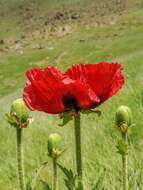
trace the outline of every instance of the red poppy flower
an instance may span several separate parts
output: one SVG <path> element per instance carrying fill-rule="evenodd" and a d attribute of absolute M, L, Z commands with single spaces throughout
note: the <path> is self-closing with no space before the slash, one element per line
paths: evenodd
<path fill-rule="evenodd" d="M 56 68 L 50 67 L 44 69 L 36 68 L 29 70 L 26 73 L 28 79 L 24 88 L 23 98 L 27 106 L 32 110 L 36 110 L 43 111 L 49 113 L 55 114 L 73 110 L 78 111 L 85 109 L 90 109 L 100 104 L 116 93 L 120 89 L 124 82 L 124 78 L 121 72 L 121 64 L 100 63 L 98 64 L 79 64 L 72 67 L 68 71 L 63 74 Z"/>

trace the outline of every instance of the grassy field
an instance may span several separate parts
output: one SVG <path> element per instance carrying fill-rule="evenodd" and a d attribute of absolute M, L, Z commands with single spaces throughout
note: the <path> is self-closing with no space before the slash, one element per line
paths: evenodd
<path fill-rule="evenodd" d="M 91 190 L 91 187 L 105 174 L 97 190 L 121 190 L 121 174 L 122 170 L 121 159 L 115 147 L 121 135 L 114 129 L 114 115 L 117 107 L 123 104 L 130 106 L 133 112 L 133 118 L 135 125 L 130 132 L 129 172 L 129 182 L 130 186 L 129 190 L 143 190 L 143 123 L 143 43 L 143 6 L 136 7 L 133 9 L 129 9 L 119 16 L 112 13 L 106 23 L 103 25 L 104 15 L 101 20 L 102 24 L 96 25 L 91 25 L 87 21 L 85 26 L 81 24 L 78 28 L 76 25 L 75 30 L 59 37 L 58 35 L 50 35 L 43 37 L 43 33 L 37 33 L 37 29 L 32 27 L 28 25 L 18 24 L 21 18 L 17 12 L 13 12 L 11 16 L 8 10 L 17 10 L 14 5 L 21 1 L 12 0 L 10 6 L 8 0 L 4 0 L 1 4 L 2 10 L 8 11 L 8 15 L 4 15 L 0 16 L 0 40 L 3 40 L 0 45 L 0 143 L 1 147 L 0 156 L 0 190 L 18 190 L 16 170 L 16 141 L 15 130 L 8 125 L 4 118 L 4 114 L 8 112 L 12 101 L 16 98 L 21 97 L 22 88 L 25 80 L 24 74 L 27 69 L 31 67 L 44 67 L 49 65 L 58 67 L 63 71 L 73 64 L 78 63 L 95 63 L 101 61 L 118 61 L 123 65 L 126 82 L 121 91 L 114 97 L 100 107 L 103 113 L 100 118 L 93 114 L 86 116 L 82 116 L 82 141 L 85 190 Z M 74 137 L 73 122 L 62 128 L 57 126 L 61 122 L 57 116 L 53 116 L 38 112 L 32 112 L 31 114 L 34 118 L 33 124 L 28 128 L 24 130 L 24 149 L 25 159 L 24 161 L 27 178 L 28 179 L 43 162 L 48 161 L 48 166 L 42 170 L 37 185 L 37 190 L 42 190 L 40 179 L 47 181 L 51 184 L 51 161 L 47 155 L 47 141 L 48 135 L 52 132 L 59 132 L 63 137 L 67 150 L 58 162 L 70 168 L 74 169 Z M 56 5 L 56 9 L 60 8 L 62 4 L 58 4 L 58 1 L 48 1 L 51 12 Z M 63 180 L 59 178 L 59 190 L 64 190 Z M 40 9 L 45 11 L 46 1 L 40 4 Z M 31 38 L 30 29 L 35 36 Z M 75 22 L 70 24 L 75 27 Z M 34 23 L 35 28 L 38 23 Z M 21 38 L 24 33 L 25 37 Z M 78 4 L 78 1 L 73 2 Z"/>

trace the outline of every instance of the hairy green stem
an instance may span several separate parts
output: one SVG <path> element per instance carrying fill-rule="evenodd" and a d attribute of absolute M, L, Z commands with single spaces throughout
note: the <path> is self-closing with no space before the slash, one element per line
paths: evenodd
<path fill-rule="evenodd" d="M 17 137 L 17 158 L 18 170 L 18 174 L 19 180 L 20 190 L 25 190 L 25 186 L 24 175 L 23 160 L 22 145 L 22 128 L 18 128 L 16 129 Z"/>
<path fill-rule="evenodd" d="M 125 154 L 122 154 L 122 158 L 123 170 L 123 190 L 128 190 L 128 160 L 127 153 L 123 153 Z M 123 133 L 122 136 L 122 137 L 127 145 L 128 142 L 127 133 Z"/>
<path fill-rule="evenodd" d="M 53 158 L 53 190 L 57 190 L 57 158 Z"/>
<path fill-rule="evenodd" d="M 78 187 L 82 186 L 82 163 L 81 148 L 81 136 L 80 121 L 80 116 L 79 114 L 75 116 L 74 119 L 75 135 L 75 141 L 76 157 L 76 167 L 78 179 Z"/>

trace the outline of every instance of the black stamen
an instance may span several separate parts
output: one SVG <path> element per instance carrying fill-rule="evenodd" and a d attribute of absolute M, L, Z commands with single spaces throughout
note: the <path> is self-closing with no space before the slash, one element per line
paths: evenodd
<path fill-rule="evenodd" d="M 76 99 L 73 95 L 69 94 L 68 94 L 64 96 L 63 97 L 63 102 L 65 109 L 65 111 L 76 110 L 74 111 L 79 111 L 80 109 L 78 105 L 78 103 Z"/>

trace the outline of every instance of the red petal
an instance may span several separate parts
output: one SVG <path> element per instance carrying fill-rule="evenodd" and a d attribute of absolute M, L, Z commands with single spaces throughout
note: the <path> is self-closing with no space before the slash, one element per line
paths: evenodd
<path fill-rule="evenodd" d="M 88 83 L 99 99 L 100 99 L 101 103 L 103 102 L 112 96 L 117 93 L 117 91 L 121 88 L 124 83 L 124 78 L 121 72 L 121 65 L 117 63 L 116 64 L 112 63 L 102 62 L 103 63 L 93 64 L 78 64 L 70 68 L 65 74 L 66 75 L 68 75 L 71 79 L 79 81 L 86 83 Z"/>
<path fill-rule="evenodd" d="M 32 110 L 37 110 L 55 114 L 58 113 L 63 112 L 64 108 L 64 106 L 62 102 L 62 94 L 61 87 L 60 83 L 56 82 L 62 79 L 62 75 L 57 69 L 52 67 L 53 68 L 39 69 L 37 68 L 29 70 L 26 74 L 28 79 L 25 86 L 23 94 L 23 98 L 27 106 Z"/>
<path fill-rule="evenodd" d="M 70 84 L 66 84 L 67 90 L 67 97 L 69 93 L 69 95 L 73 95 L 77 101 L 78 105 L 79 108 L 80 106 L 80 109 L 87 109 L 91 108 L 94 104 L 100 101 L 96 95 L 93 91 L 88 84 L 85 84 L 81 82 L 76 81 L 72 80 Z"/>

